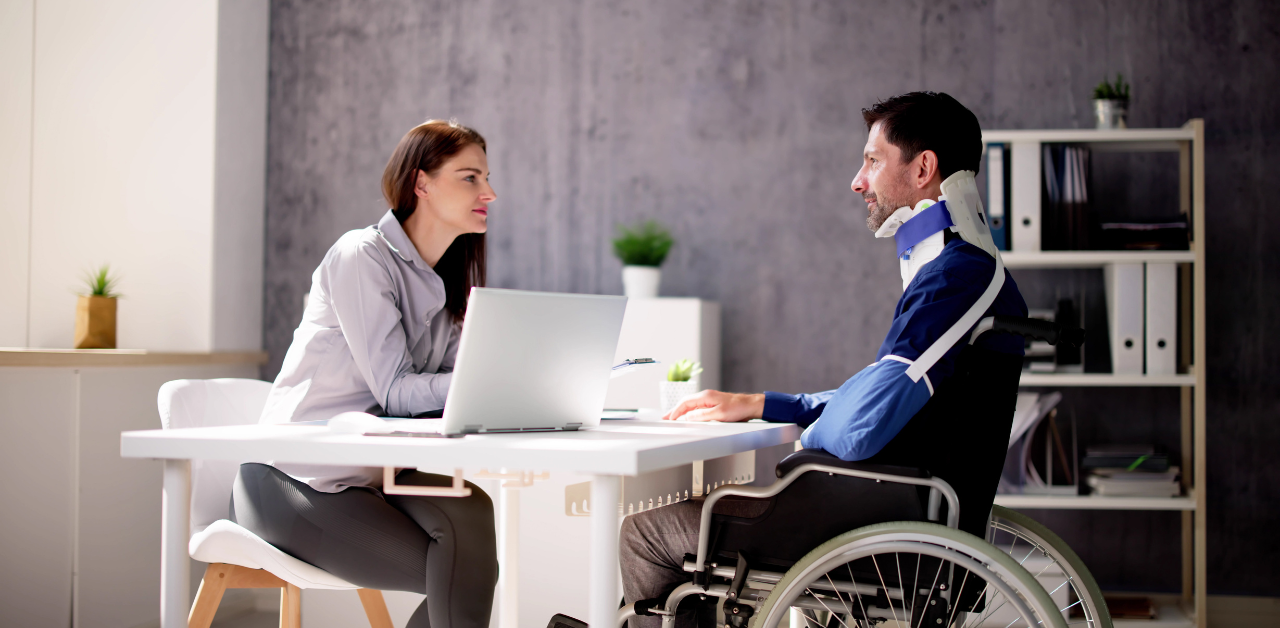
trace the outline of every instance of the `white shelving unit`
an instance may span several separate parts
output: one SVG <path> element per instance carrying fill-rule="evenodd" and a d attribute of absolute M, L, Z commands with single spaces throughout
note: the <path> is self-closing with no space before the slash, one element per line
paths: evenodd
<path fill-rule="evenodd" d="M 1097 373 L 1037 373 L 1023 372 L 1019 385 L 1026 387 L 1191 387 L 1195 385 L 1196 379 L 1194 374 L 1161 375 L 1140 375 Z"/>
<path fill-rule="evenodd" d="M 1205 457 L 1206 409 L 1204 375 L 1205 336 L 1204 207 L 1204 120 L 1195 118 L 1179 128 L 1102 130 L 1078 129 L 1046 130 L 984 130 L 983 142 L 1010 145 L 1013 160 L 1008 215 L 1013 246 L 1001 256 L 1009 269 L 1098 268 L 1120 263 L 1174 263 L 1189 269 L 1189 282 L 1183 281 L 1181 342 L 1190 344 L 1191 362 L 1183 364 L 1177 375 L 1122 375 L 1099 373 L 1023 373 L 1021 387 L 1176 387 L 1181 389 L 1181 423 L 1184 496 L 1173 498 L 1129 498 L 1092 496 L 998 495 L 995 503 L 1015 509 L 1043 509 L 1175 511 L 1182 512 L 1182 597 L 1175 603 L 1161 602 L 1157 621 L 1114 622 L 1118 625 L 1207 627 Z M 1189 251 L 1039 251 L 1041 144 L 1064 143 L 1086 145 L 1095 152 L 1177 152 L 1180 157 L 1180 210 L 1189 216 L 1193 239 Z"/>

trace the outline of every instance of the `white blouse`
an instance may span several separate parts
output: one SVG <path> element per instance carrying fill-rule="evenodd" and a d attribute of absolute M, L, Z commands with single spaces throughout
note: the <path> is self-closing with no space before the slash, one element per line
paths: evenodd
<path fill-rule="evenodd" d="M 310 296 L 300 324 L 270 392 L 259 422 L 266 424 L 326 420 L 344 411 L 363 411 L 387 416 L 408 417 L 443 408 L 457 351 L 460 328 L 446 311 L 443 281 L 422 258 L 390 210 L 374 226 L 348 232 L 333 245 L 313 275 Z M 381 486 L 381 469 L 281 463 L 276 468 L 322 492 L 338 492 L 350 486 Z"/>

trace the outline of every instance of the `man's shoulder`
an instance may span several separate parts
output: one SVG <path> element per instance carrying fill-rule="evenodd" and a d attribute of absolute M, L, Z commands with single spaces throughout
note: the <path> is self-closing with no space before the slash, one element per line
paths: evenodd
<path fill-rule="evenodd" d="M 982 249 L 958 238 L 948 243 L 938 257 L 921 269 L 913 282 L 923 286 L 938 282 L 954 283 L 958 282 L 984 288 L 990 283 L 995 266 L 995 260 Z"/>

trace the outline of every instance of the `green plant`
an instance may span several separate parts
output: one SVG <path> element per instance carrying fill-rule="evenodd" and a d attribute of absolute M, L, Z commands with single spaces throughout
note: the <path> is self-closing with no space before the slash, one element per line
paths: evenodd
<path fill-rule="evenodd" d="M 1111 83 L 1105 79 L 1094 89 L 1094 98 L 1101 100 L 1115 100 L 1128 101 L 1130 95 L 1129 84 L 1125 83 L 1121 74 L 1117 74 L 1115 82 Z"/>
<path fill-rule="evenodd" d="M 83 279 L 87 293 L 83 296 L 95 296 L 113 298 L 122 296 L 115 292 L 119 278 L 110 274 L 109 264 L 104 264 L 95 271 L 87 271 L 84 275 Z"/>
<path fill-rule="evenodd" d="M 672 364 L 669 368 L 667 374 L 667 380 L 674 382 L 683 382 L 688 381 L 694 376 L 704 371 L 699 363 L 688 359 L 683 359 Z"/>
<path fill-rule="evenodd" d="M 652 219 L 634 227 L 618 226 L 618 237 L 613 240 L 614 252 L 624 265 L 647 266 L 657 267 L 661 265 L 674 242 L 669 231 Z"/>

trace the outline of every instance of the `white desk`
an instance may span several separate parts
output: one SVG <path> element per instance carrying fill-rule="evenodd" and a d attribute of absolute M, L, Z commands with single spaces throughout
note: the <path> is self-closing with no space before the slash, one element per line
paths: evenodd
<path fill-rule="evenodd" d="M 164 459 L 162 548 L 161 619 L 163 628 L 184 627 L 190 606 L 188 556 L 190 497 L 190 459 L 257 460 L 319 464 L 477 469 L 481 467 L 575 472 L 592 476 L 591 504 L 619 504 L 622 476 L 633 476 L 666 468 L 797 441 L 800 430 L 794 425 L 757 422 L 729 424 L 637 421 L 606 421 L 600 428 L 576 432 L 474 435 L 459 439 L 388 438 L 330 434 L 326 427 L 307 425 L 266 425 L 126 432 L 121 437 L 122 457 Z M 618 569 L 618 508 L 592 508 L 589 608 L 588 624 L 602 628 L 614 625 L 619 595 L 616 584 Z"/>

